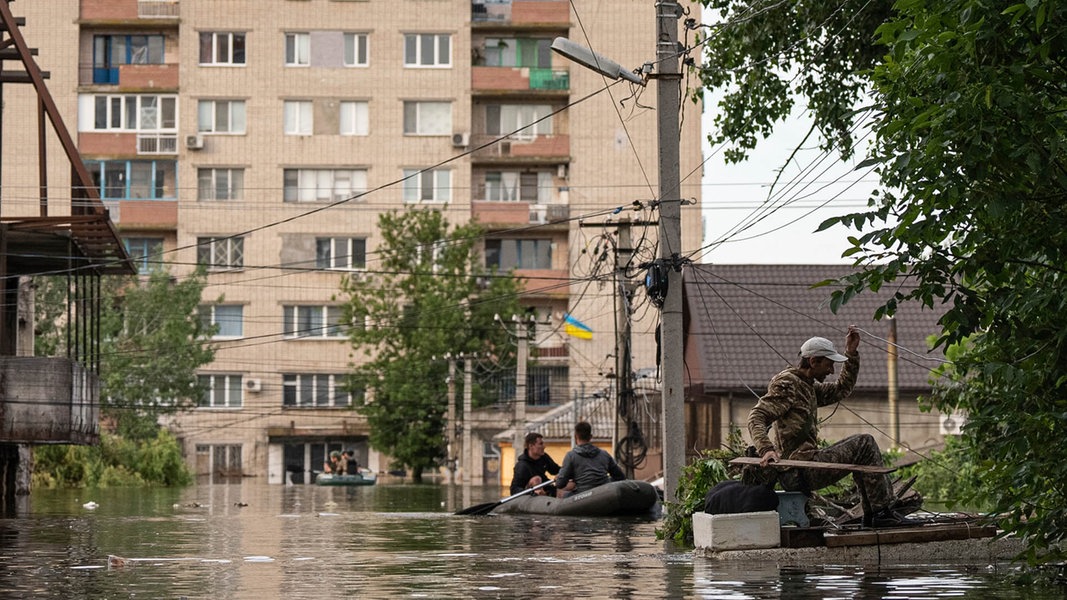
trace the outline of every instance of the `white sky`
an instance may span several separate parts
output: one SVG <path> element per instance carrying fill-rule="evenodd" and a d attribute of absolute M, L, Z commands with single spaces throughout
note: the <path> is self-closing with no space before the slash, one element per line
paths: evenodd
<path fill-rule="evenodd" d="M 730 231 L 761 216 L 775 175 L 810 126 L 797 117 L 779 126 L 773 136 L 762 141 L 746 163 L 725 165 L 721 152 L 706 161 L 703 183 L 704 247 L 728 235 L 729 241 L 710 248 L 697 262 L 725 264 L 843 264 L 851 261 L 839 255 L 848 248 L 847 236 L 856 232 L 838 226 L 817 234 L 815 230 L 826 218 L 862 210 L 875 181 L 875 175 L 853 170 L 854 165 L 828 159 L 818 162 L 821 156 L 814 136 L 791 163 L 778 183 L 772 204 L 776 206 L 787 203 L 742 233 Z M 713 151 L 705 138 L 711 127 L 712 98 L 708 98 L 704 117 L 704 158 Z M 799 177 L 800 185 L 793 183 Z"/>

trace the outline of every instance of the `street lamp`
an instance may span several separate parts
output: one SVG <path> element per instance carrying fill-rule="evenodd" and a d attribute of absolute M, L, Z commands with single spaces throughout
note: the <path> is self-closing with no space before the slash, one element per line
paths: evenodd
<path fill-rule="evenodd" d="M 657 118 L 659 182 L 658 201 L 660 227 L 658 265 L 667 274 L 661 314 L 660 333 L 661 340 L 660 353 L 662 369 L 662 435 L 665 501 L 675 502 L 678 483 L 685 460 L 684 393 L 684 367 L 681 264 L 681 208 L 679 160 L 679 127 L 680 93 L 679 50 L 677 38 L 677 21 L 682 15 L 681 6 L 674 0 L 656 0 L 656 63 L 648 78 L 657 79 Z M 556 38 L 551 46 L 554 51 L 614 80 L 621 79 L 644 85 L 640 77 L 599 54 L 563 38 Z"/>

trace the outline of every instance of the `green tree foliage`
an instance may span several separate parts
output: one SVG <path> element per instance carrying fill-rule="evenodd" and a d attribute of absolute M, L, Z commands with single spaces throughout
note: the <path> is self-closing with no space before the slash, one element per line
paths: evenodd
<path fill-rule="evenodd" d="M 961 441 L 976 468 L 981 487 L 1007 526 L 1027 539 L 1031 561 L 1062 558 L 1067 529 L 1067 462 L 1065 458 L 1067 362 L 1067 222 L 1065 144 L 1067 105 L 1067 6 L 1052 1 L 1034 0 L 1014 4 L 961 0 L 900 0 L 886 17 L 844 9 L 854 31 L 847 36 L 875 46 L 874 59 L 852 65 L 818 56 L 805 70 L 788 61 L 802 82 L 808 69 L 816 74 L 816 88 L 839 89 L 844 81 L 865 82 L 871 89 L 874 143 L 866 164 L 876 166 L 882 185 L 865 211 L 828 220 L 822 228 L 841 223 L 858 231 L 845 255 L 853 257 L 858 270 L 832 298 L 834 308 L 865 289 L 875 290 L 905 278 L 916 284 L 915 292 L 895 294 L 875 315 L 892 314 L 899 303 L 912 300 L 942 311 L 940 345 L 960 344 L 932 403 L 942 410 L 961 408 L 970 415 Z M 720 52 L 758 61 L 779 61 L 777 53 L 814 37 L 835 48 L 840 29 L 797 27 L 777 11 L 809 2 L 776 4 L 763 11 L 730 3 L 738 22 L 712 34 L 708 71 L 721 67 Z M 758 84 L 763 75 L 749 75 L 746 68 L 729 82 L 755 80 L 737 100 L 756 115 L 783 114 L 759 107 L 763 103 L 775 107 L 782 89 Z M 818 126 L 827 126 L 814 93 L 806 93 Z M 740 133 L 725 128 L 721 133 L 745 147 L 744 124 Z M 750 130 L 760 131 L 758 117 Z"/>
<path fill-rule="evenodd" d="M 519 281 L 508 274 L 489 274 L 476 247 L 481 231 L 474 225 L 451 227 L 437 210 L 416 210 L 384 213 L 379 218 L 380 245 L 378 249 L 379 265 L 372 273 L 343 279 L 340 292 L 346 301 L 346 319 L 351 321 L 350 338 L 354 348 L 370 359 L 357 367 L 348 379 L 351 390 L 368 392 L 358 410 L 367 416 L 371 429 L 370 444 L 393 457 L 398 466 L 409 467 L 416 482 L 444 456 L 447 377 L 446 354 L 483 353 L 505 362 L 513 361 L 514 343 L 503 328 L 494 321 L 494 315 L 508 316 L 518 313 Z"/>
<path fill-rule="evenodd" d="M 178 442 L 170 432 L 160 428 L 152 439 L 132 440 L 104 432 L 99 445 L 93 446 L 55 445 L 36 447 L 34 455 L 33 487 L 124 487 L 154 485 L 165 486 L 182 486 L 190 484 L 192 479 L 184 463 Z"/>

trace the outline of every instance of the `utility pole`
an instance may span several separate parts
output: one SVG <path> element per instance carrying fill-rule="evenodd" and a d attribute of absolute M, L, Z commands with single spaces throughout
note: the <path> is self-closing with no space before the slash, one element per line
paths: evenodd
<path fill-rule="evenodd" d="M 617 455 L 623 447 L 622 443 L 630 434 L 634 408 L 632 383 L 631 302 L 633 289 L 630 282 L 625 276 L 626 269 L 630 268 L 634 250 L 632 246 L 630 223 L 626 221 L 619 222 L 616 252 L 616 302 L 617 306 L 616 325 L 616 368 L 617 414 L 621 419 L 617 418 L 615 451 Z M 629 460 L 623 455 L 622 466 L 628 479 L 634 478 L 634 468 L 631 445 L 627 444 L 626 448 L 631 448 Z"/>
<path fill-rule="evenodd" d="M 516 316 L 512 319 L 516 323 L 517 347 L 516 394 L 514 409 L 514 437 L 513 441 L 514 457 L 518 459 L 523 449 L 526 423 L 526 387 L 528 352 L 528 325 L 523 317 Z"/>
<path fill-rule="evenodd" d="M 468 483 L 473 481 L 472 424 L 471 420 L 472 402 L 472 370 L 473 362 L 470 355 L 464 355 L 460 357 L 464 362 L 463 405 L 463 432 L 462 437 L 464 480 Z M 465 504 L 470 504 L 465 497 Z"/>
<path fill-rule="evenodd" d="M 679 159 L 679 125 L 680 93 L 679 50 L 677 38 L 678 21 L 682 14 L 680 6 L 675 0 L 660 0 L 655 3 L 657 28 L 656 54 L 658 71 L 649 76 L 657 80 L 657 117 L 659 165 L 659 258 L 666 263 L 667 287 L 661 314 L 662 409 L 663 433 L 664 500 L 676 503 L 676 493 L 681 471 L 685 463 L 685 449 L 682 284 L 680 259 L 681 245 L 681 205 Z"/>
<path fill-rule="evenodd" d="M 893 448 L 900 448 L 900 433 L 898 399 L 898 371 L 897 338 L 897 326 L 895 317 L 889 317 L 889 325 L 887 351 L 887 378 L 889 418 L 889 429 Z"/>
<path fill-rule="evenodd" d="M 449 353 L 446 357 L 448 361 L 447 396 L 447 451 L 446 456 L 447 466 L 450 474 L 449 483 L 453 485 L 456 481 L 456 435 L 457 431 L 456 426 L 456 383 L 455 379 L 456 375 L 456 358 Z"/>

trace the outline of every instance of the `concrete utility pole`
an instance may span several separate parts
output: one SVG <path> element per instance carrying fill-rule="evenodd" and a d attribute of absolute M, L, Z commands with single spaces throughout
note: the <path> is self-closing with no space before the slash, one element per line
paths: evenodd
<path fill-rule="evenodd" d="M 449 472 L 449 484 L 454 484 L 456 481 L 456 441 L 456 383 L 455 379 L 456 375 L 456 358 L 449 353 L 446 357 L 448 361 L 447 396 L 448 407 L 447 408 L 447 448 L 446 459 Z"/>
<path fill-rule="evenodd" d="M 473 472 L 472 425 L 471 419 L 472 403 L 472 370 L 473 362 L 471 356 L 461 356 L 464 362 L 463 407 L 463 430 L 462 437 L 464 480 L 469 483 L 474 481 Z M 465 497 L 464 504 L 469 504 L 469 499 Z"/>
<path fill-rule="evenodd" d="M 634 250 L 632 246 L 630 223 L 626 221 L 621 221 L 618 228 L 618 239 L 616 249 L 616 301 L 617 305 L 616 364 L 617 415 L 621 417 L 616 419 L 615 449 L 617 454 L 621 443 L 630 433 L 630 427 L 634 417 L 633 395 L 631 374 L 632 368 L 631 320 L 630 316 L 633 287 L 625 275 L 626 268 L 630 268 Z M 632 460 L 625 460 L 622 466 L 628 479 L 634 477 L 634 466 Z"/>
<path fill-rule="evenodd" d="M 649 76 L 657 80 L 657 102 L 659 169 L 659 220 L 660 224 L 659 257 L 667 263 L 667 288 L 661 315 L 662 407 L 663 434 L 664 496 L 666 501 L 675 502 L 677 487 L 685 460 L 684 386 L 682 296 L 682 284 L 680 260 L 681 244 L 681 209 L 679 155 L 679 124 L 680 94 L 679 49 L 677 39 L 678 21 L 682 14 L 680 5 L 672 0 L 656 1 L 657 40 L 657 71 Z"/>
<path fill-rule="evenodd" d="M 526 386 L 528 354 L 528 325 L 524 318 L 516 316 L 513 319 L 516 324 L 517 346 L 516 393 L 514 408 L 514 432 L 513 447 L 516 461 L 523 450 L 526 422 Z"/>

